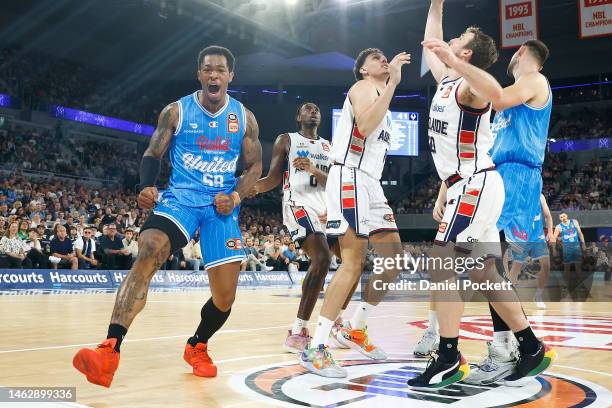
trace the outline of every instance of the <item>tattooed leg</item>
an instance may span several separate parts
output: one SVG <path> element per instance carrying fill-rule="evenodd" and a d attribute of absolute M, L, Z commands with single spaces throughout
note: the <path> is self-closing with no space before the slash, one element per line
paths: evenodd
<path fill-rule="evenodd" d="M 144 308 L 146 302 L 147 294 L 150 282 L 153 276 L 170 256 L 170 243 L 166 234 L 159 230 L 155 229 L 147 229 L 141 235 L 139 241 L 139 255 L 133 266 L 122 283 L 118 291 L 113 312 L 111 319 L 111 324 L 118 324 L 128 329 L 137 314 Z"/>

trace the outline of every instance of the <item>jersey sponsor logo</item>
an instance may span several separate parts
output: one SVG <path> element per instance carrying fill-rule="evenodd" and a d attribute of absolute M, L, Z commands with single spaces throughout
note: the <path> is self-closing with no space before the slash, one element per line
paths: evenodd
<path fill-rule="evenodd" d="M 305 158 L 308 157 L 309 153 L 308 150 L 297 150 L 296 153 L 297 157 L 301 158 Z"/>
<path fill-rule="evenodd" d="M 228 132 L 231 133 L 238 133 L 239 129 L 239 121 L 237 115 L 234 113 L 229 113 L 228 116 Z"/>
<path fill-rule="evenodd" d="M 230 147 L 230 142 L 231 142 L 229 137 L 225 137 L 218 136 L 213 140 L 208 139 L 207 137 L 202 135 L 197 138 L 196 143 L 200 151 L 204 150 L 211 151 L 209 150 L 218 151 L 229 151 Z"/>
<path fill-rule="evenodd" d="M 513 236 L 521 240 L 526 241 L 528 240 L 529 235 L 527 231 L 519 230 L 517 226 L 515 226 L 517 225 L 513 226 L 512 231 Z"/>
<path fill-rule="evenodd" d="M 196 129 L 198 128 L 198 124 L 196 123 L 191 123 L 189 124 L 192 129 Z"/>
<path fill-rule="evenodd" d="M 386 130 L 382 130 L 379 135 L 377 140 L 379 141 L 381 140 L 385 142 L 385 143 L 389 143 L 390 141 L 390 134 Z"/>
<path fill-rule="evenodd" d="M 495 137 L 499 131 L 508 127 L 511 125 L 511 120 L 512 116 L 509 112 L 507 115 L 504 111 L 497 113 L 493 122 L 490 127 L 491 130 L 494 136 Z"/>
<path fill-rule="evenodd" d="M 437 133 L 443 135 L 447 135 L 448 122 L 442 121 L 442 120 L 430 117 L 429 120 L 429 130 L 435 133 Z"/>
<path fill-rule="evenodd" d="M 231 250 L 238 250 L 242 249 L 242 245 L 241 240 L 240 238 L 231 238 L 226 241 L 226 247 Z"/>
<path fill-rule="evenodd" d="M 212 122 L 209 122 L 209 127 L 213 128 L 217 128 L 218 126 L 218 122 L 214 121 L 210 121 Z"/>
<path fill-rule="evenodd" d="M 341 221 L 339 220 L 331 220 L 327 222 L 326 226 L 327 228 L 336 229 L 340 227 Z"/>
<path fill-rule="evenodd" d="M 187 153 L 182 156 L 184 169 L 191 169 L 198 170 L 205 173 L 234 173 L 236 170 L 238 157 L 236 157 L 230 161 L 226 160 L 222 157 L 216 155 L 211 161 L 205 161 L 200 155 L 196 156 L 190 153 Z"/>
<path fill-rule="evenodd" d="M 612 317 L 606 316 L 558 315 L 547 315 L 538 316 L 529 316 L 529 322 L 537 338 L 554 347 L 563 347 L 579 349 L 600 350 L 612 351 Z M 490 341 L 493 334 L 491 316 L 468 316 L 462 316 L 459 335 L 463 339 L 485 341 Z M 408 322 L 413 326 L 426 329 L 428 324 L 428 320 L 420 320 Z"/>
<path fill-rule="evenodd" d="M 445 108 L 445 106 L 436 104 L 433 104 L 431 108 L 432 111 L 436 112 L 440 112 L 440 113 L 444 112 Z"/>
<path fill-rule="evenodd" d="M 496 407 L 546 407 L 557 408 L 571 406 L 607 407 L 610 400 L 610 392 L 603 386 L 578 378 L 556 373 L 537 376 L 533 385 L 522 387 L 518 393 L 500 384 L 477 386 L 456 383 L 445 391 L 435 390 L 412 390 L 406 386 L 406 381 L 425 369 L 427 360 L 414 358 L 399 358 L 384 361 L 336 360 L 348 373 L 348 377 L 340 379 L 320 377 L 310 373 L 295 363 L 276 364 L 252 368 L 246 372 L 234 375 L 229 382 L 240 392 L 248 394 L 262 403 L 293 407 L 313 406 L 318 407 L 352 407 L 383 406 L 387 408 L 404 407 L 460 406 L 489 408 Z"/>

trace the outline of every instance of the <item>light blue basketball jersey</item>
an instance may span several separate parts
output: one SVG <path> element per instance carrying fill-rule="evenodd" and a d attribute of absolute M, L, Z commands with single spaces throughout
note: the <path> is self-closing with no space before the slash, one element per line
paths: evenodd
<path fill-rule="evenodd" d="M 491 127 L 494 137 L 494 144 L 490 152 L 494 162 L 497 165 L 508 162 L 519 163 L 532 167 L 541 167 L 544 161 L 550 119 L 552 107 L 552 92 L 549 86 L 549 97 L 546 105 L 540 108 L 536 108 L 527 104 L 523 104 L 497 112 Z"/>
<path fill-rule="evenodd" d="M 561 233 L 561 239 L 563 244 L 570 243 L 578 243 L 578 236 L 577 229 L 574 224 L 573 219 L 570 219 L 568 225 L 564 225 L 563 223 L 560 223 Z"/>
<path fill-rule="evenodd" d="M 246 128 L 246 117 L 244 105 L 227 94 L 226 104 L 216 113 L 210 113 L 199 103 L 197 91 L 192 94 L 181 98 L 178 102 L 179 108 L 179 123 L 170 147 L 169 157 L 172 167 L 169 189 L 182 205 L 193 207 L 207 206 L 213 203 L 215 195 L 220 192 L 229 193 L 234 189 L 237 179 L 235 174 L 241 150 L 242 141 Z"/>

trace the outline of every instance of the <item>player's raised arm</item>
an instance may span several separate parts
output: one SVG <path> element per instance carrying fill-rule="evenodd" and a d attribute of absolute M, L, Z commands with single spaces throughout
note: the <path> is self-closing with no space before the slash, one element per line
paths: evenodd
<path fill-rule="evenodd" d="M 247 120 L 247 127 L 242 144 L 241 155 L 244 166 L 244 170 L 237 183 L 235 190 L 240 197 L 246 197 L 248 193 L 253 187 L 262 174 L 262 149 L 259 137 L 259 128 L 256 120 L 252 112 L 245 108 Z"/>
<path fill-rule="evenodd" d="M 379 96 L 375 85 L 369 81 L 365 80 L 358 81 L 349 91 L 348 95 L 352 105 L 358 130 L 363 135 L 367 137 L 376 129 L 385 117 L 396 88 L 401 80 L 401 70 L 403 65 L 410 63 L 410 55 L 405 52 L 401 52 L 394 57 L 389 64 L 389 79 L 384 89 Z M 385 58 L 380 54 L 376 54 L 371 58 Z"/>
<path fill-rule="evenodd" d="M 140 182 L 139 186 L 140 192 L 137 199 L 139 206 L 144 209 L 151 209 L 155 204 L 158 193 L 155 184 L 159 176 L 161 164 L 161 159 L 168 148 L 171 142 L 178 124 L 179 108 L 177 103 L 171 103 L 164 108 L 159 116 L 157 126 L 151 138 L 149 145 L 145 151 L 140 166 Z"/>
<path fill-rule="evenodd" d="M 548 92 L 548 83 L 546 79 L 543 75 L 534 72 L 522 76 L 512 85 L 502 89 L 502 92 L 497 99 L 492 99 L 493 106 L 496 111 L 499 111 L 526 103 L 533 99 L 536 95 Z"/>
<path fill-rule="evenodd" d="M 289 135 L 285 132 L 277 137 L 273 146 L 272 156 L 270 166 L 267 175 L 259 179 L 249 194 L 249 196 L 253 196 L 257 194 L 266 192 L 271 190 L 280 184 L 282 180 L 283 167 L 284 167 L 289 149 Z"/>
<path fill-rule="evenodd" d="M 424 36 L 424 41 L 435 39 L 443 40 L 443 31 L 442 24 L 443 6 L 444 0 L 432 0 L 430 6 L 427 19 Z M 424 47 L 424 58 L 432 73 L 437 83 L 439 83 L 442 79 L 448 75 L 446 65 L 433 53 L 428 49 Z"/>
<path fill-rule="evenodd" d="M 483 103 L 499 101 L 503 93 L 501 85 L 498 82 L 492 75 L 470 63 L 463 60 L 455 55 L 448 43 L 437 39 L 422 42 L 423 46 L 435 54 L 441 61 L 464 77 L 467 87 L 462 87 L 465 98 L 461 98 L 461 103 L 477 109 Z"/>

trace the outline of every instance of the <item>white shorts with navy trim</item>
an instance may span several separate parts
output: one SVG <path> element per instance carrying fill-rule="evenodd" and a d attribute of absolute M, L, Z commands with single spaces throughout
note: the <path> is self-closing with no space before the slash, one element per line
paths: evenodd
<path fill-rule="evenodd" d="M 502 178 L 496 170 L 478 173 L 466 179 L 461 180 L 452 185 L 447 192 L 447 199 L 443 219 L 439 226 L 435 241 L 437 245 L 444 245 L 448 242 L 454 242 L 457 249 L 470 253 L 472 248 L 478 247 L 478 255 L 489 255 L 501 258 L 501 251 L 499 233 L 496 225 L 504 204 L 504 186 Z"/>
<path fill-rule="evenodd" d="M 283 206 L 283 223 L 287 228 L 294 243 L 299 247 L 305 238 L 314 233 L 325 234 L 325 225 L 321 222 L 320 217 L 325 217 L 325 211 L 318 211 L 311 206 L 292 205 L 291 203 L 285 202 Z"/>
<path fill-rule="evenodd" d="M 380 182 L 361 170 L 340 165 L 333 165 L 328 175 L 325 192 L 327 211 L 327 220 L 326 231 L 328 236 L 337 236 L 345 234 L 350 225 L 357 235 L 366 238 L 378 232 L 391 231 L 397 231 L 394 215 L 388 203 Z"/>

